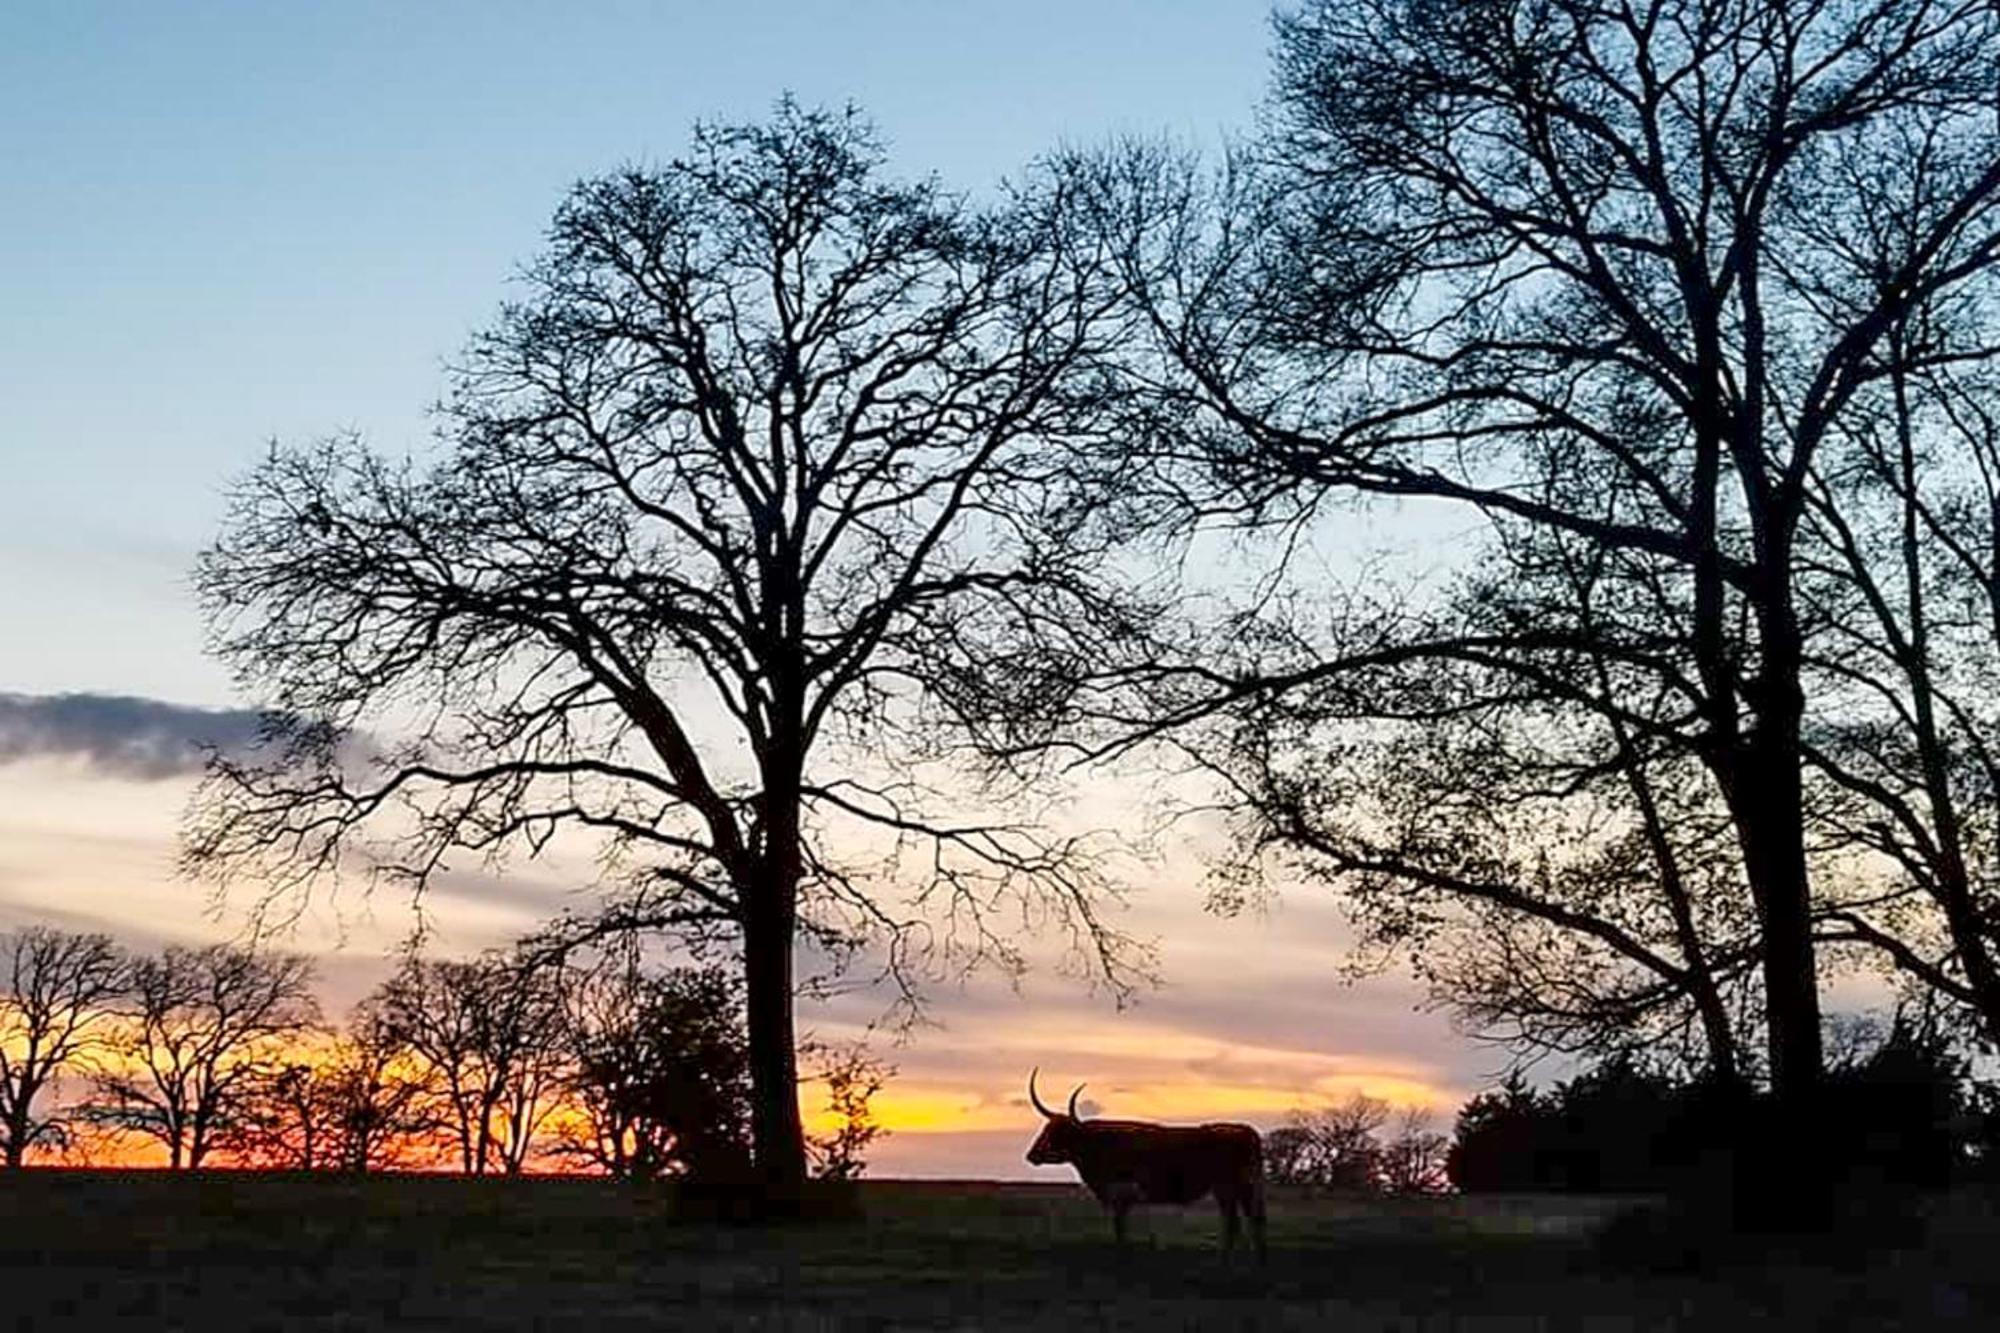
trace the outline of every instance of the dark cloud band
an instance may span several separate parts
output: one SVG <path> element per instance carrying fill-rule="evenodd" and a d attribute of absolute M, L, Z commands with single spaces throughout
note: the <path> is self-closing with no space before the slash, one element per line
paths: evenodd
<path fill-rule="evenodd" d="M 0 693 L 0 765 L 44 757 L 77 759 L 108 776 L 152 780 L 197 774 L 203 766 L 205 749 L 239 752 L 252 747 L 258 738 L 259 714 L 249 710 L 212 710 L 135 697 L 83 693 L 37 696 Z"/>

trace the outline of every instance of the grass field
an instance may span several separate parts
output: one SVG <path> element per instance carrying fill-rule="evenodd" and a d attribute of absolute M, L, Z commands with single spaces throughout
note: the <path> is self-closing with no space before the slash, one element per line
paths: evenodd
<path fill-rule="evenodd" d="M 1487 1199 L 1383 1203 L 1281 1196 L 1273 1200 L 1269 1266 L 1222 1265 L 1212 1209 L 1144 1213 L 1150 1234 L 1121 1262 L 1095 1209 L 1076 1187 L 879 1182 L 863 1186 L 864 1220 L 758 1229 L 672 1222 L 658 1204 L 610 1182 L 587 1180 L 342 1179 L 29 1170 L 0 1177 L 0 1328 L 331 1329 L 421 1328 L 1072 1329 L 1643 1329 L 2000 1327 L 2000 1260 L 1990 1207 L 1970 1197 L 1942 1202 L 1923 1243 L 1842 1258 L 1770 1258 L 1686 1272 L 1665 1263 L 1606 1263 L 1597 1233 L 1623 1205 L 1600 1199 Z"/>

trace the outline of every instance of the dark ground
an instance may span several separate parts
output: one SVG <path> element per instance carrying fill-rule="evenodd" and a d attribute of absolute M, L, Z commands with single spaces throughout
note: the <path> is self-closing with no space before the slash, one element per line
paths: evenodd
<path fill-rule="evenodd" d="M 319 1329 L 433 1328 L 1094 1329 L 1639 1329 L 2000 1327 L 2000 1218 L 1989 1201 L 1965 1195 L 1933 1201 L 1925 1238 L 1806 1259 L 1780 1252 L 1677 1272 L 1636 1227 L 1617 1249 L 1646 1259 L 1607 1261 L 1599 1232 L 1628 1203 L 1575 1197 L 1373 1202 L 1281 1195 L 1273 1200 L 1270 1266 L 1222 1265 L 1210 1208 L 1150 1213 L 1150 1237 L 1121 1265 L 1099 1214 L 1077 1187 L 880 1182 L 863 1186 L 864 1221 L 759 1229 L 672 1222 L 657 1201 L 600 1180 L 475 1181 L 449 1177 L 323 1178 L 31 1171 L 0 1174 L 0 1328 Z"/>

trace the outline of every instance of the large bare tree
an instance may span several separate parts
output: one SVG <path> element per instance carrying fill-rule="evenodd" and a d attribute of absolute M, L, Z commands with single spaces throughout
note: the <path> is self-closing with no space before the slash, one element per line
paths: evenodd
<path fill-rule="evenodd" d="M 1760 934 L 1746 898 L 1729 820 L 1699 762 L 1641 737 L 1629 718 L 1657 700 L 1622 695 L 1600 657 L 1578 653 L 1564 670 L 1552 654 L 1541 657 L 1539 678 L 1407 649 L 1395 615 L 1381 649 L 1320 661 L 1324 678 L 1287 687 L 1283 701 L 1236 709 L 1225 734 L 1190 738 L 1186 748 L 1223 779 L 1245 852 L 1275 856 L 1306 879 L 1334 883 L 1357 930 L 1356 971 L 1406 958 L 1437 1001 L 1475 1033 L 1522 1054 L 1610 1055 L 1623 1051 L 1668 1052 L 1728 1083 L 1745 1076 Z M 1476 659 L 1475 644 L 1507 642 L 1510 624 L 1548 616 L 1547 586 L 1524 598 L 1479 579 L 1455 638 Z M 1564 595 L 1587 605 L 1605 593 L 1601 570 L 1582 577 Z M 1505 558 L 1493 561 L 1492 576 L 1521 572 Z"/>
<path fill-rule="evenodd" d="M 1310 520 L 1337 496 L 1418 497 L 1428 514 L 1464 513 L 1543 571 L 1567 548 L 1607 571 L 1616 600 L 1524 584 L 1513 600 L 1536 609 L 1496 636 L 1462 604 L 1404 621 L 1402 638 L 1347 623 L 1307 644 L 1234 637 L 1254 650 L 1182 673 L 1211 696 L 1255 705 L 1357 666 L 1478 673 L 1477 695 L 1528 723 L 1552 701 L 1589 718 L 1634 773 L 1696 760 L 1726 816 L 1754 918 L 1770 1079 L 1801 1118 L 1823 1074 L 1807 807 L 1806 690 L 1812 621 L 1801 601 L 1813 471 L 1892 357 L 1892 332 L 1916 309 L 1989 282 L 2000 253 L 2000 156 L 1992 152 L 2000 19 L 1990 4 L 1903 0 L 1587 3 L 1582 0 L 1321 0 L 1281 18 L 1271 133 L 1234 178 L 1222 221 L 1202 213 L 1195 195 L 1131 172 L 1101 212 L 1156 335 L 1138 366 L 1151 404 L 1143 418 L 1165 501 L 1244 521 Z M 1420 856 L 1373 869 L 1419 887 L 1436 886 Z M 1882 248 L 1851 243 L 1885 215 L 1903 220 Z M 1331 840 L 1380 832 L 1332 807 Z M 1931 171 L 1905 169 L 1913 150 L 1930 154 Z M 1611 688 L 1578 688 L 1601 667 Z M 1510 594 L 1475 576 L 1460 587 Z"/>
<path fill-rule="evenodd" d="M 6 991 L 0 994 L 0 1150 L 8 1167 L 19 1167 L 32 1147 L 58 1145 L 67 1132 L 67 1116 L 48 1103 L 53 1083 L 66 1070 L 78 1073 L 77 1060 L 104 1035 L 105 1015 L 123 989 L 126 977 L 123 955 L 106 935 L 68 933 L 44 927 L 27 927 L 0 938 L 0 957 L 5 960 Z"/>
<path fill-rule="evenodd" d="M 260 874 L 282 895 L 336 871 L 365 831 L 372 870 L 424 882 L 456 851 L 535 851 L 570 826 L 610 838 L 637 891 L 620 920 L 722 933 L 741 947 L 752 1058 L 755 1148 L 762 1174 L 781 1183 L 804 1173 L 794 1059 L 795 946 L 804 930 L 826 945 L 879 944 L 899 980 L 927 956 L 1014 958 L 1005 930 L 1027 918 L 1067 932 L 1104 974 L 1124 979 L 1128 944 L 1099 915 L 1104 884 L 1088 843 L 939 792 L 959 716 L 988 708 L 996 685 L 1063 688 L 1036 664 L 1086 655 L 1091 634 L 1128 614 L 1098 576 L 1104 557 L 1068 456 L 1100 439 L 1093 363 L 1113 336 L 1057 232 L 1023 209 L 974 210 L 936 185 L 884 180 L 880 141 L 859 116 L 783 105 L 764 126 L 701 126 L 685 159 L 589 181 L 570 194 L 521 292 L 456 370 L 439 459 L 398 465 L 347 441 L 277 452 L 238 488 L 225 533 L 198 574 L 222 653 L 250 693 L 292 721 L 281 758 L 258 767 L 219 763 L 187 849 L 199 869 Z M 353 760 L 362 727 L 375 733 L 373 763 Z"/>

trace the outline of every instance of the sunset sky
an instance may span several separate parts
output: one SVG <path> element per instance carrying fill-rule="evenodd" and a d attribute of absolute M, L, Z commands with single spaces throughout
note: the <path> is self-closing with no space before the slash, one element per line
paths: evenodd
<path fill-rule="evenodd" d="M 33 922 L 109 931 L 137 946 L 229 935 L 241 917 L 172 873 L 177 824 L 193 780 L 188 738 L 243 725 L 223 670 L 204 655 L 188 570 L 219 524 L 223 489 L 275 439 L 295 442 L 350 428 L 386 450 L 422 446 L 445 362 L 493 312 L 566 187 L 581 176 L 678 152 L 697 118 L 756 119 L 787 89 L 805 103 L 860 103 L 892 140 L 892 171 L 985 191 L 1046 148 L 1161 130 L 1207 145 L 1250 123 L 1266 79 L 1269 30 L 1264 0 L 967 3 L 401 4 L 83 5 L 16 0 L 0 9 L 0 396 L 0 929 Z M 1022 1081 L 1036 1063 L 1057 1096 L 1087 1078 L 1089 1101 L 1122 1116 L 1280 1121 L 1287 1111 L 1359 1091 L 1448 1110 L 1499 1071 L 1504 1055 L 1459 1039 L 1400 976 L 1343 984 L 1341 919 L 1323 889 L 1291 887 L 1266 911 L 1223 921 L 1202 912 L 1204 864 L 1189 845 L 1137 881 L 1125 928 L 1160 941 L 1163 984 L 1125 1007 L 1045 968 L 1014 990 L 992 976 L 933 990 L 929 1024 L 883 1052 L 901 1071 L 879 1105 L 893 1136 L 874 1155 L 876 1175 L 1036 1176 L 1020 1157 L 1035 1129 Z M 425 903 L 446 952 L 503 943 L 577 898 L 578 876 L 557 865 L 449 880 Z M 312 906 L 287 945 L 319 954 L 328 1010 L 338 1013 L 386 974 L 383 953 L 411 928 L 407 901 L 352 896 Z M 851 1035 L 880 1014 L 885 996 L 863 992 L 801 1015 L 801 1026 Z"/>

